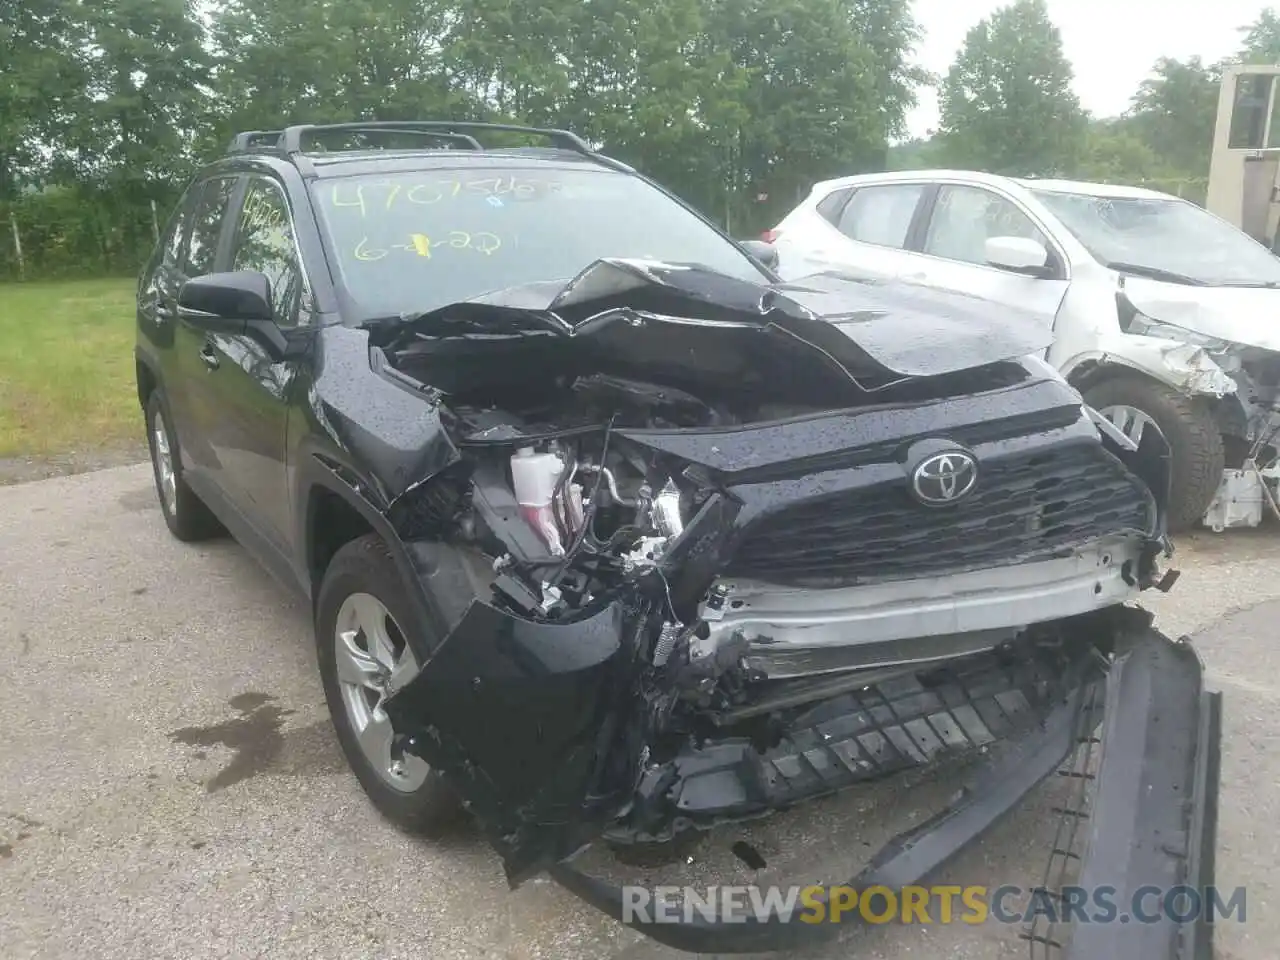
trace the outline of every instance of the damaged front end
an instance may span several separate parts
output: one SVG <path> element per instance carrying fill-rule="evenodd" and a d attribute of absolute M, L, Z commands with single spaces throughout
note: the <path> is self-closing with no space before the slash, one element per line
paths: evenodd
<path fill-rule="evenodd" d="M 1164 528 L 1169 453 L 1155 432 L 1136 447 L 1088 408 L 1052 369 L 1026 357 L 1043 346 L 1040 328 L 986 315 L 987 305 L 930 293 L 816 277 L 814 286 L 760 286 L 685 267 L 603 260 L 570 283 L 521 289 L 437 311 L 371 336 L 390 370 L 435 401 L 456 456 L 431 475 L 404 486 L 387 510 L 446 623 L 443 640 L 415 676 L 398 679 L 385 704 L 398 745 L 447 773 L 500 852 L 512 885 L 544 870 L 597 906 L 621 917 L 619 891 L 576 872 L 569 861 L 595 839 L 621 845 L 668 843 L 682 833 L 761 816 L 880 777 L 1008 743 L 1023 760 L 989 767 L 983 787 L 934 824 L 873 859 L 869 874 L 888 884 L 917 880 L 992 822 L 1069 754 L 1086 708 L 1134 650 L 1167 644 L 1127 602 L 1173 580 L 1157 563 L 1170 551 Z M 802 933 L 782 918 L 753 932 L 715 924 L 644 930 L 686 949 L 766 950 Z"/>
<path fill-rule="evenodd" d="M 1208 399 L 1225 445 L 1225 472 L 1216 496 L 1204 517 L 1204 524 L 1219 532 L 1229 526 L 1255 526 L 1261 522 L 1264 504 L 1280 518 L 1280 348 L 1271 331 L 1270 315 L 1276 303 L 1274 290 L 1226 287 L 1207 291 L 1198 286 L 1187 290 L 1129 278 L 1122 279 L 1117 301 L 1120 329 L 1128 335 L 1104 353 L 1103 362 L 1130 366 L 1149 375 L 1187 397 Z"/>

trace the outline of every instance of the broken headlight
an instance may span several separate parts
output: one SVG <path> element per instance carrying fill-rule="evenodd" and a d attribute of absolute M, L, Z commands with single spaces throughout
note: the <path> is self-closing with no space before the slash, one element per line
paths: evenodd
<path fill-rule="evenodd" d="M 1150 317 L 1133 305 L 1124 294 L 1120 292 L 1117 296 L 1117 301 L 1119 325 L 1125 333 L 1175 341 L 1201 347 L 1212 353 L 1224 352 L 1229 346 L 1228 342 Z"/>
<path fill-rule="evenodd" d="M 1172 340 L 1201 347 L 1213 353 L 1225 351 L 1230 344 L 1225 341 L 1174 325 L 1155 320 L 1136 310 L 1124 332 L 1151 337 Z"/>

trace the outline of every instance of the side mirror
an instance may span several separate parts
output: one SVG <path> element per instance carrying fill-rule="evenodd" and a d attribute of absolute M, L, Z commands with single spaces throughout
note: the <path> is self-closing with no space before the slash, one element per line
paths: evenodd
<path fill-rule="evenodd" d="M 249 323 L 273 322 L 270 280 L 262 273 L 247 271 L 211 274 L 186 281 L 179 290 L 178 305 L 183 320 L 200 329 L 223 333 L 245 333 Z"/>
<path fill-rule="evenodd" d="M 1043 277 L 1048 275 L 1049 252 L 1044 245 L 1033 239 L 1009 236 L 997 236 L 986 239 L 984 253 L 987 264 L 1000 268 L 1029 275 Z"/>
<path fill-rule="evenodd" d="M 182 321 L 204 332 L 248 336 L 261 345 L 276 362 L 297 357 L 305 348 L 305 337 L 300 335 L 303 331 L 283 331 L 274 320 L 270 279 L 261 273 L 252 270 L 211 274 L 186 281 L 178 292 L 178 312 Z"/>
<path fill-rule="evenodd" d="M 754 259 L 770 269 L 774 269 L 780 260 L 777 248 L 773 245 L 760 240 L 746 240 L 739 243 L 742 249 Z"/>

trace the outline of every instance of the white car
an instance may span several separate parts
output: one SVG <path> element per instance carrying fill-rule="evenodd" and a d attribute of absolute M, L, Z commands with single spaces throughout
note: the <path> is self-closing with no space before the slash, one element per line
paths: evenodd
<path fill-rule="evenodd" d="M 765 237 L 777 250 L 776 270 L 788 281 L 827 271 L 873 279 L 892 279 L 963 293 L 1022 308 L 1054 328 L 1054 342 L 1044 357 L 1135 442 L 1154 425 L 1172 445 L 1171 528 L 1184 529 L 1202 518 L 1223 481 L 1224 467 L 1237 468 L 1249 459 L 1265 467 L 1275 459 L 1280 419 L 1280 258 L 1236 228 L 1190 202 L 1150 190 L 1090 183 L 1010 178 L 974 172 L 910 171 L 849 177 L 822 182 Z"/>

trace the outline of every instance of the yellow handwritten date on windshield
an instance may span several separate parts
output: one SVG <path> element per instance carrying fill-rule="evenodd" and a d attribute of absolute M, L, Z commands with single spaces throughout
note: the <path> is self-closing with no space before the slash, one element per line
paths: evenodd
<path fill-rule="evenodd" d="M 460 231 L 450 231 L 438 240 L 423 233 L 414 233 L 409 235 L 406 243 L 393 243 L 382 246 L 370 242 L 369 237 L 363 237 L 355 247 L 353 253 L 355 260 L 366 262 L 374 262 L 384 259 L 395 249 L 426 259 L 432 259 L 439 250 L 451 250 L 472 251 L 489 257 L 503 247 L 503 240 L 495 234 L 485 231 L 474 232 Z"/>

